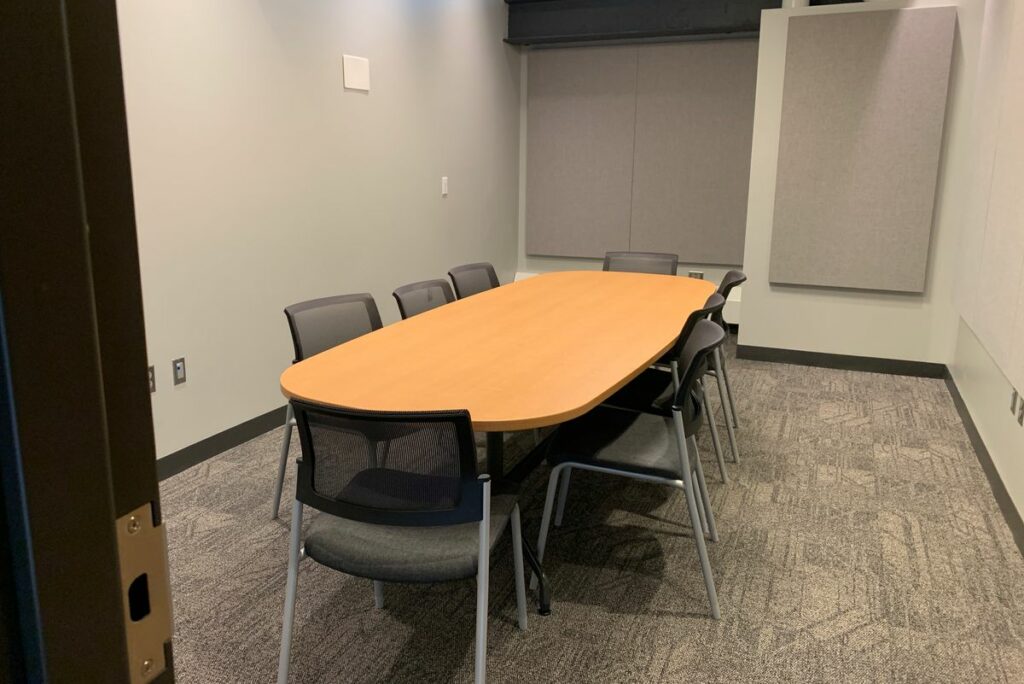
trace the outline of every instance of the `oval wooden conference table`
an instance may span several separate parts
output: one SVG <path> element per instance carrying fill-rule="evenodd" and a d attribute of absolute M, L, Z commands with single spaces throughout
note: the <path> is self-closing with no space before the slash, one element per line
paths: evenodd
<path fill-rule="evenodd" d="M 372 410 L 405 411 L 468 409 L 476 431 L 488 432 L 488 466 L 492 475 L 503 475 L 502 432 L 552 426 L 582 415 L 621 388 L 673 345 L 686 318 L 715 291 L 715 284 L 694 278 L 617 272 L 575 271 L 548 273 L 486 291 L 387 326 L 290 366 L 280 377 L 282 392 L 288 397 L 326 405 Z"/>

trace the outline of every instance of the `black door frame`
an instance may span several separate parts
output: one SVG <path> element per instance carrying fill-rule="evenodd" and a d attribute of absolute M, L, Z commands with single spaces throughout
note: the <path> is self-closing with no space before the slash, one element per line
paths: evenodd
<path fill-rule="evenodd" d="M 10 673 L 12 681 L 140 681 L 134 665 L 129 663 L 115 521 L 148 502 L 156 524 L 160 519 L 135 226 L 115 2 L 111 0 L 7 2 L 0 7 L 0 131 L 0 203 L 4 208 L 0 237 L 0 359 L 0 461 L 3 467 L 3 532 L 7 555 L 0 554 L 1 601 L 0 635 L 10 638 L 0 650 L 0 680 Z M 173 681 L 169 642 L 165 645 L 168 669 L 149 681 Z"/>

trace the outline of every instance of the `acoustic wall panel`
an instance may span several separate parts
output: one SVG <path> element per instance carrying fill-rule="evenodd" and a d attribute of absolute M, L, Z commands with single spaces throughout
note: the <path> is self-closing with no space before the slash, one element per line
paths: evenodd
<path fill-rule="evenodd" d="M 774 283 L 823 286 L 922 293 L 924 288 L 956 15 L 953 6 L 792 17 L 789 22 L 769 278 Z"/>
<path fill-rule="evenodd" d="M 677 253 L 683 263 L 741 265 L 743 257 L 758 52 L 757 40 L 725 40 L 644 46 L 639 50 L 635 147 L 630 246 L 632 250 Z"/>
<path fill-rule="evenodd" d="M 637 64 L 637 47 L 604 47 L 600 48 L 544 50 L 531 52 L 528 58 L 526 248 L 528 254 L 601 258 L 607 250 L 628 250 Z"/>

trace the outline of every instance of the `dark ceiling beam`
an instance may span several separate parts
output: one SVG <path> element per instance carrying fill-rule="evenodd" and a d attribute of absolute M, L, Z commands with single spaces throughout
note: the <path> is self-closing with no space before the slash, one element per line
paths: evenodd
<path fill-rule="evenodd" d="M 758 34 L 761 10 L 780 8 L 782 0 L 506 0 L 508 7 L 508 27 L 507 42 L 518 45 L 547 45 L 604 42 L 621 42 L 666 39 L 701 39 L 752 36 Z M 841 0 L 812 0 L 811 5 L 830 4 Z"/>
<path fill-rule="evenodd" d="M 508 7 L 508 43 L 523 45 L 536 45 L 583 42 L 636 40 L 678 37 L 704 38 L 734 34 L 755 34 L 759 28 L 761 9 L 779 8 L 781 0 L 506 0 Z"/>

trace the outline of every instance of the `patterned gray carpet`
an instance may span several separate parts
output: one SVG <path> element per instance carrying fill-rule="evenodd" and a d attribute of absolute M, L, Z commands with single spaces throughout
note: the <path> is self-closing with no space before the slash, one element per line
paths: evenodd
<path fill-rule="evenodd" d="M 742 464 L 731 466 L 729 485 L 719 483 L 707 434 L 700 441 L 722 541 L 709 547 L 724 619 L 711 621 L 683 500 L 680 493 L 589 473 L 575 473 L 563 528 L 554 530 L 545 564 L 555 592 L 551 617 L 531 613 L 528 632 L 516 630 L 510 542 L 499 544 L 492 561 L 488 673 L 494 682 L 1024 682 L 1024 562 L 1001 515 L 942 381 L 739 361 L 731 367 L 739 403 Z M 280 436 L 275 430 L 164 482 L 161 488 L 169 536 L 175 619 L 175 657 L 179 682 L 267 682 L 276 676 L 290 508 L 282 504 L 281 521 L 269 521 L 269 508 Z M 340 575 L 308 560 L 300 567 L 292 682 L 440 682 L 472 680 L 474 582 L 430 586 L 386 586 L 387 608 L 374 610 L 370 581 Z M 524 506 L 526 532 L 535 540 L 547 474 L 545 465 L 530 479 Z M 511 452 L 530 443 L 527 435 L 510 445 Z"/>

